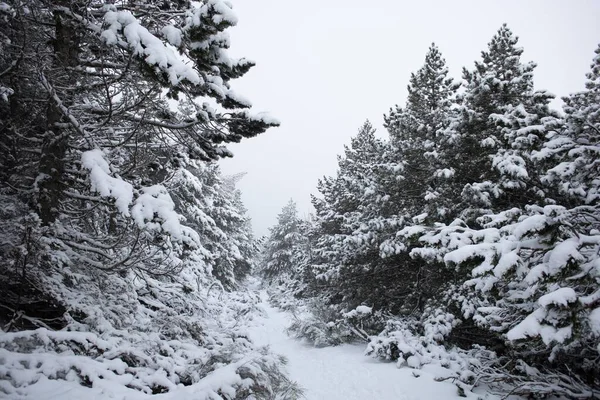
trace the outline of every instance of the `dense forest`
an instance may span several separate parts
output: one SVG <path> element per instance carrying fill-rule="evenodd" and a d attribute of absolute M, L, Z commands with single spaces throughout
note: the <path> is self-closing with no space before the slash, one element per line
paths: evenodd
<path fill-rule="evenodd" d="M 481 384 L 505 394 L 544 397 L 592 398 L 600 392 L 600 47 L 596 51 L 584 90 L 564 98 L 563 113 L 549 107 L 554 95 L 533 88 L 534 63 L 524 63 L 516 35 L 505 25 L 499 29 L 472 68 L 464 68 L 461 82 L 452 79 L 438 46 L 431 44 L 422 67 L 410 76 L 406 105 L 392 107 L 384 117 L 389 140 L 380 139 L 367 120 L 338 159 L 337 175 L 320 179 L 317 194 L 312 200 L 316 213 L 308 219 L 299 218 L 293 200 L 283 209 L 265 245 L 260 274 L 271 284 L 276 304 L 297 314 L 292 331 L 319 346 L 335 345 L 346 341 L 365 340 L 368 355 L 417 369 L 426 364 L 438 364 L 454 372 L 451 376 L 464 391 Z"/>
<path fill-rule="evenodd" d="M 381 139 L 367 120 L 338 159 L 337 175 L 320 180 L 311 218 L 300 219 L 293 201 L 284 207 L 268 238 L 256 238 L 236 185 L 245 174 L 226 175 L 219 170 L 218 159 L 233 156 L 226 145 L 253 138 L 280 123 L 266 113 L 252 111 L 251 102 L 231 89 L 231 82 L 249 72 L 255 62 L 230 57 L 228 29 L 238 23 L 230 3 L 224 0 L 107 2 L 72 0 L 0 1 L 0 397 L 19 399 L 61 398 L 176 399 L 297 399 L 303 389 L 287 375 L 286 359 L 251 339 L 247 330 L 263 312 L 255 278 L 260 277 L 274 304 L 296 315 L 289 332 L 320 347 L 362 341 L 368 355 L 417 370 L 430 363 L 444 368 L 461 396 L 480 386 L 496 393 L 540 397 L 592 398 L 600 394 L 600 47 L 596 52 L 585 89 L 563 99 L 563 111 L 551 109 L 552 94 L 533 89 L 534 63 L 523 63 L 517 38 L 505 24 L 500 28 L 472 69 L 464 68 L 461 82 L 451 78 L 439 47 L 431 44 L 422 67 L 409 77 L 407 104 L 391 108 L 384 118 L 389 139 Z"/>
<path fill-rule="evenodd" d="M 294 389 L 281 369 L 283 359 L 253 345 L 239 323 L 258 303 L 254 293 L 233 290 L 253 269 L 259 242 L 253 238 L 250 222 L 235 186 L 242 175 L 223 177 L 214 161 L 231 155 L 225 145 L 258 135 L 279 122 L 265 114 L 249 112 L 250 103 L 230 89 L 230 81 L 244 75 L 255 63 L 229 57 L 227 29 L 238 22 L 227 1 L 209 0 L 198 3 L 154 1 L 114 3 L 63 0 L 0 3 L 0 390 L 0 397 L 19 398 L 142 398 L 146 395 L 169 392 L 175 399 L 267 397 Z"/>

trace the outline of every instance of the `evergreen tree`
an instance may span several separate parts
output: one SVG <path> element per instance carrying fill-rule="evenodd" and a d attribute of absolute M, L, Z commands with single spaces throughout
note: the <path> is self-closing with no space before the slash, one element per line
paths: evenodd
<path fill-rule="evenodd" d="M 575 372 L 586 379 L 588 384 L 598 386 L 599 365 L 594 360 L 597 354 L 592 350 L 600 338 L 598 327 L 600 312 L 598 300 L 600 275 L 596 269 L 590 267 L 598 262 L 600 255 L 600 214 L 598 188 L 600 169 L 598 158 L 600 154 L 600 85 L 600 49 L 596 49 L 596 56 L 587 75 L 586 90 L 564 98 L 565 123 L 535 156 L 550 166 L 542 179 L 549 187 L 562 195 L 561 203 L 538 210 L 529 207 L 530 217 L 517 224 L 517 236 L 524 242 L 517 251 L 521 256 L 521 264 L 527 267 L 503 279 L 509 290 L 501 302 L 509 321 L 514 321 L 506 336 L 514 342 L 515 348 L 522 352 L 524 348 L 536 347 L 539 353 L 551 361 L 553 367 L 569 374 Z M 531 247 L 541 249 L 532 254 L 524 250 Z M 530 307 L 523 307 L 522 303 L 528 302 Z M 534 239 L 536 244 L 526 243 Z"/>
<path fill-rule="evenodd" d="M 535 63 L 521 63 L 522 48 L 517 47 L 518 39 L 507 26 L 503 25 L 489 43 L 487 51 L 482 52 L 482 61 L 476 62 L 474 71 L 463 70 L 465 92 L 460 99 L 459 114 L 446 133 L 444 154 L 448 157 L 448 164 L 454 172 L 454 178 L 445 196 L 451 198 L 456 205 L 454 215 L 472 221 L 487 210 L 500 210 L 527 204 L 543 204 L 545 195 L 541 187 L 531 155 L 532 151 L 541 148 L 546 131 L 557 126 L 556 114 L 547 108 L 552 95 L 542 91 L 533 91 L 533 73 Z"/>
<path fill-rule="evenodd" d="M 233 239 L 239 252 L 239 257 L 237 257 L 234 267 L 234 275 L 237 282 L 241 282 L 253 273 L 257 268 L 257 258 L 259 254 L 260 247 L 260 241 L 254 237 L 251 218 L 247 214 L 247 210 L 242 201 L 241 196 L 241 191 L 237 188 L 234 192 L 233 204 L 241 217 L 237 224 L 233 225 L 230 235 Z"/>
<path fill-rule="evenodd" d="M 167 186 L 171 176 L 181 172 L 183 158 L 208 161 L 231 155 L 224 145 L 261 133 L 277 123 L 263 114 L 251 115 L 249 102 L 231 90 L 230 81 L 245 74 L 255 64 L 245 59 L 234 59 L 227 54 L 229 44 L 224 32 L 238 22 L 229 5 L 217 0 L 207 0 L 202 2 L 137 2 L 102 5 L 92 2 L 73 1 L 16 3 L 2 10 L 0 28 L 4 36 L 0 58 L 2 98 L 0 102 L 0 167 L 2 171 L 0 187 L 4 202 L 10 210 L 5 219 L 13 227 L 6 237 L 1 271 L 17 292 L 33 286 L 47 290 L 46 282 L 32 284 L 30 280 L 53 281 L 55 274 L 91 276 L 90 270 L 125 274 L 132 269 L 155 275 L 176 274 L 190 249 L 203 247 L 197 232 L 183 225 Z M 14 274 L 17 263 L 26 274 Z M 26 258 L 21 249 L 30 249 Z"/>
<path fill-rule="evenodd" d="M 315 276 L 330 288 L 331 301 L 349 309 L 355 307 L 363 302 L 379 298 L 377 282 L 385 277 L 379 275 L 379 246 L 385 222 L 381 216 L 380 210 L 389 198 L 381 190 L 379 174 L 381 173 L 384 143 L 376 137 L 372 126 L 367 120 L 349 146 L 345 146 L 345 155 L 338 157 L 339 168 L 336 178 L 325 178 L 318 184 L 322 198 L 313 197 L 313 204 L 316 210 L 316 221 L 319 233 L 314 249 L 317 256 L 314 265 Z M 344 299 L 343 305 L 339 300 Z"/>
<path fill-rule="evenodd" d="M 391 148 L 389 157 L 395 166 L 402 166 L 398 173 L 394 174 L 394 168 L 390 168 L 390 172 L 396 178 L 391 180 L 388 191 L 392 196 L 394 203 L 398 205 L 398 211 L 403 211 L 412 216 L 427 212 L 433 217 L 441 206 L 437 187 L 442 183 L 441 178 L 448 174 L 440 156 L 442 136 L 441 132 L 448 127 L 455 95 L 458 87 L 448 75 L 448 68 L 437 46 L 433 43 L 427 52 L 424 65 L 415 73 L 411 74 L 406 105 L 404 109 L 397 107 L 384 117 L 385 126 L 389 132 Z M 428 208 L 425 204 L 431 204 Z"/>
<path fill-rule="evenodd" d="M 386 290 L 395 294 L 395 311 L 413 315 L 422 312 L 427 300 L 436 294 L 439 286 L 447 282 L 447 278 L 438 264 L 430 264 L 415 260 L 409 256 L 412 247 L 405 238 L 397 233 L 407 226 L 428 222 L 443 220 L 449 205 L 440 193 L 451 172 L 444 164 L 446 160 L 441 152 L 443 147 L 443 131 L 447 128 L 453 113 L 453 102 L 458 87 L 448 75 L 446 64 L 437 46 L 432 44 L 425 58 L 425 64 L 415 73 L 411 74 L 406 105 L 404 109 L 397 108 L 384 117 L 390 136 L 390 144 L 386 148 L 387 168 L 381 176 L 383 190 L 389 197 L 388 206 L 379 210 L 386 218 L 388 229 L 385 240 L 380 247 L 380 254 L 388 270 L 387 275 L 395 288 Z"/>
<path fill-rule="evenodd" d="M 338 160 L 338 175 L 319 180 L 320 197 L 312 197 L 316 213 L 311 262 L 313 273 L 306 276 L 304 296 L 315 296 L 315 318 L 295 323 L 294 329 L 317 343 L 337 343 L 351 335 L 365 338 L 385 326 L 382 333 L 369 339 L 368 353 L 414 367 L 436 361 L 455 371 L 457 379 L 467 381 L 470 369 L 481 383 L 514 385 L 513 394 L 588 398 L 600 384 L 597 351 L 600 329 L 598 260 L 600 243 L 599 184 L 600 47 L 584 91 L 565 98 L 565 119 L 549 108 L 550 94 L 533 89 L 533 63 L 523 63 L 517 38 L 504 24 L 494 36 L 473 71 L 464 70 L 464 92 L 454 98 L 457 88 L 447 76 L 445 65 L 435 45 L 430 48 L 424 67 L 411 76 L 406 107 L 393 109 L 385 119 L 391 142 L 378 141 L 367 123 Z M 449 350 L 456 345 L 464 350 Z"/>
<path fill-rule="evenodd" d="M 292 274 L 297 266 L 301 258 L 300 254 L 302 238 L 300 232 L 300 220 L 297 214 L 296 205 L 294 201 L 290 199 L 279 215 L 277 224 L 270 229 L 270 234 L 265 245 L 265 256 L 263 262 L 262 274 L 267 280 L 272 281 L 279 279 Z"/>
<path fill-rule="evenodd" d="M 243 176 L 222 177 L 217 165 L 182 157 L 179 161 L 180 165 L 167 185 L 176 205 L 176 209 L 185 219 L 187 225 L 198 233 L 200 246 L 195 252 L 209 270 L 226 288 L 231 289 L 252 270 L 255 256 L 258 250 L 251 231 L 250 220 L 246 215 L 246 211 L 241 201 L 241 194 L 235 187 L 235 182 Z"/>
<path fill-rule="evenodd" d="M 563 130 L 553 136 L 545 145 L 543 149 L 535 154 L 536 158 L 542 161 L 553 160 L 556 164 L 543 176 L 544 181 L 569 198 L 570 201 L 580 205 L 594 205 L 600 198 L 600 114 L 598 110 L 600 102 L 600 46 L 595 51 L 596 55 L 591 66 L 591 70 L 587 75 L 586 90 L 564 98 L 565 126 Z"/>
<path fill-rule="evenodd" d="M 417 230 L 419 244 L 428 244 L 413 250 L 413 254 L 425 260 L 443 259 L 448 266 L 460 272 L 462 282 L 447 289 L 441 297 L 446 304 L 445 309 L 454 313 L 455 333 L 483 329 L 486 340 L 480 343 L 493 344 L 493 339 L 506 341 L 499 348 L 504 355 L 498 362 L 507 373 L 524 376 L 537 390 L 531 392 L 570 396 L 574 393 L 586 393 L 585 385 L 598 386 L 598 370 L 596 347 L 600 333 L 597 328 L 598 314 L 598 286 L 600 279 L 596 270 L 590 267 L 598 261 L 600 238 L 599 213 L 594 187 L 598 172 L 595 157 L 598 151 L 593 118 L 600 108 L 594 83 L 598 70 L 596 57 L 585 90 L 565 99 L 566 122 L 563 126 L 551 114 L 542 126 L 524 127 L 527 132 L 545 130 L 550 138 L 538 151 L 529 153 L 526 145 L 521 149 L 528 159 L 548 169 L 541 171 L 538 189 L 544 193 L 560 193 L 546 206 L 524 203 L 496 203 L 496 207 L 505 206 L 504 210 L 479 217 L 474 223 L 477 228 L 470 229 L 462 223 L 434 228 L 422 227 Z M 561 379 L 546 380 L 545 376 L 550 370 Z M 530 389 L 523 388 L 521 393 L 528 394 Z"/>
<path fill-rule="evenodd" d="M 238 22 L 228 2 L 219 0 L 185 1 L 46 1 L 0 2 L 0 244 L 0 349 L 2 353 L 2 395 L 10 397 L 37 397 L 44 381 L 75 398 L 100 397 L 136 398 L 170 391 L 166 396 L 229 397 L 274 396 L 293 387 L 282 373 L 282 359 L 256 348 L 237 325 L 259 300 L 254 295 L 222 292 L 215 275 L 229 288 L 248 271 L 247 258 L 248 221 L 235 194 L 209 162 L 231 155 L 226 145 L 257 135 L 278 123 L 264 114 L 252 115 L 249 102 L 231 90 L 230 81 L 244 75 L 255 63 L 230 57 L 227 30 Z M 222 377 L 207 385 L 206 377 Z"/>

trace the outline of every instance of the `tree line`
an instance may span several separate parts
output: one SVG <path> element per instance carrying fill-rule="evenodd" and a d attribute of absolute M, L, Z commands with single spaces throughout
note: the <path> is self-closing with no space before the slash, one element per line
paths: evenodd
<path fill-rule="evenodd" d="M 318 181 L 318 195 L 311 197 L 315 212 L 309 220 L 298 219 L 293 201 L 284 208 L 266 243 L 261 272 L 285 294 L 313 307 L 318 317 L 302 329 L 306 337 L 338 335 L 332 343 L 359 337 L 370 341 L 369 349 L 385 358 L 404 361 L 432 354 L 432 347 L 488 349 L 478 366 L 470 365 L 478 381 L 506 385 L 516 394 L 535 395 L 553 394 L 586 399 L 598 394 L 600 317 L 600 47 L 596 51 L 584 90 L 563 98 L 562 113 L 549 107 L 554 95 L 533 86 L 535 63 L 522 61 L 518 38 L 505 24 L 496 33 L 472 68 L 464 68 L 460 83 L 450 78 L 444 58 L 435 43 L 428 49 L 423 66 L 410 76 L 406 105 L 392 107 L 383 119 L 389 138 L 381 140 L 367 120 L 338 159 L 338 173 Z M 422 340 L 408 351 L 402 345 L 406 333 Z M 353 310 L 367 310 L 373 308 L 357 327 Z M 350 328 L 345 336 L 331 327 L 342 320 Z"/>

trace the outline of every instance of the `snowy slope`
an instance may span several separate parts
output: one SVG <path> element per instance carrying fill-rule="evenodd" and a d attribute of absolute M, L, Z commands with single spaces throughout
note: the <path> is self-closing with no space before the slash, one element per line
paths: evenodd
<path fill-rule="evenodd" d="M 384 400 L 433 400 L 461 398 L 458 394 L 457 387 L 449 382 L 436 382 L 431 370 L 415 370 L 407 368 L 397 369 L 393 363 L 384 363 L 364 356 L 364 345 L 354 345 L 348 344 L 332 347 L 316 348 L 289 337 L 284 331 L 291 322 L 291 315 L 274 309 L 267 302 L 267 296 L 264 292 L 262 305 L 266 312 L 266 316 L 250 329 L 251 338 L 258 345 L 270 346 L 271 350 L 288 358 L 288 368 L 290 375 L 305 391 L 306 400 L 326 399 L 331 400 L 373 399 Z M 479 398 L 470 393 L 467 398 Z M 484 397 L 491 400 L 491 395 Z"/>

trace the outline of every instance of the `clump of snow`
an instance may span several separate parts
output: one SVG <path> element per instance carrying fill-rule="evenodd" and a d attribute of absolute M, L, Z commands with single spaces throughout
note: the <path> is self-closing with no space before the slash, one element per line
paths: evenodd
<path fill-rule="evenodd" d="M 112 197 L 115 201 L 115 205 L 122 214 L 128 216 L 129 214 L 129 207 L 133 200 L 133 188 L 131 184 L 121 179 L 111 176 L 110 166 L 104 157 L 104 153 L 99 149 L 95 149 L 89 151 L 83 152 L 81 156 L 82 166 L 90 171 L 90 181 L 92 191 L 98 192 L 102 197 Z"/>
<path fill-rule="evenodd" d="M 547 345 L 554 343 L 563 343 L 572 336 L 572 326 L 570 325 L 565 327 L 559 328 L 546 324 L 543 322 L 548 312 L 543 308 L 539 308 L 528 316 L 516 326 L 509 331 L 506 335 L 507 338 L 512 341 L 521 339 L 525 339 L 529 337 L 541 337 L 542 341 Z"/>
<path fill-rule="evenodd" d="M 14 90 L 10 88 L 2 86 L 0 86 L 0 99 L 5 102 L 8 102 L 11 95 L 14 94 Z"/>
<path fill-rule="evenodd" d="M 181 225 L 182 216 L 175 211 L 175 205 L 169 193 L 165 187 L 160 184 L 140 189 L 140 193 L 131 209 L 131 216 L 140 228 L 144 228 L 152 230 L 163 230 L 176 240 L 186 240 L 191 237 L 192 242 L 199 243 L 199 238 L 196 232 Z"/>
<path fill-rule="evenodd" d="M 435 171 L 435 176 L 439 178 L 449 178 L 453 177 L 455 173 L 454 169 L 450 168 L 446 168 L 442 169 Z"/>
<path fill-rule="evenodd" d="M 566 306 L 573 303 L 577 301 L 578 298 L 576 292 L 571 288 L 567 287 L 563 287 L 542 296 L 538 300 L 538 304 L 545 308 L 551 305 Z"/>
<path fill-rule="evenodd" d="M 578 239 L 574 238 L 572 239 L 563 241 L 556 246 L 549 254 L 547 263 L 549 275 L 555 275 L 561 271 L 567 263 L 571 261 L 580 262 L 585 259 L 579 251 L 580 244 Z"/>
<path fill-rule="evenodd" d="M 372 312 L 372 308 L 367 306 L 363 305 L 359 306 L 355 309 L 345 313 L 342 315 L 346 318 L 350 318 L 363 317 L 371 314 Z"/>
<path fill-rule="evenodd" d="M 12 7 L 8 4 L 4 2 L 0 2 L 0 12 L 2 12 L 8 14 L 12 14 L 15 12 L 13 7 Z"/>
<path fill-rule="evenodd" d="M 172 25 L 168 25 L 162 28 L 162 33 L 168 42 L 172 45 L 176 47 L 180 46 L 182 42 L 182 34 L 181 30 Z"/>
<path fill-rule="evenodd" d="M 526 235 L 535 233 L 547 227 L 547 217 L 544 215 L 539 214 L 528 217 L 524 220 L 514 229 L 513 233 L 517 239 L 521 239 Z"/>
<path fill-rule="evenodd" d="M 238 19 L 234 12 L 233 12 L 231 3 L 219 0 L 210 0 L 206 3 L 208 7 L 212 7 L 215 12 L 215 14 L 212 18 L 215 23 L 219 24 L 225 21 L 233 26 L 237 25 Z"/>
<path fill-rule="evenodd" d="M 279 126 L 281 123 L 278 119 L 266 112 L 252 113 L 248 110 L 244 110 L 243 114 L 247 118 L 251 120 L 263 123 L 267 125 L 274 126 Z"/>
<path fill-rule="evenodd" d="M 174 211 L 174 204 L 168 192 L 164 186 L 160 185 L 154 185 L 154 186 L 143 188 L 132 209 L 132 216 L 140 228 L 148 227 L 152 229 L 158 224 L 178 240 L 179 240 L 181 227 L 180 222 L 182 217 Z"/>
<path fill-rule="evenodd" d="M 182 216 L 175 211 L 175 205 L 166 188 L 161 185 L 156 185 L 142 188 L 135 193 L 131 184 L 117 177 L 111 176 L 111 170 L 103 152 L 99 148 L 81 153 L 82 166 L 90 171 L 90 182 L 92 191 L 98 192 L 102 196 L 114 199 L 116 208 L 125 216 L 131 216 L 139 228 L 166 232 L 176 241 L 185 241 L 189 243 L 199 243 L 198 233 L 181 225 Z"/>

